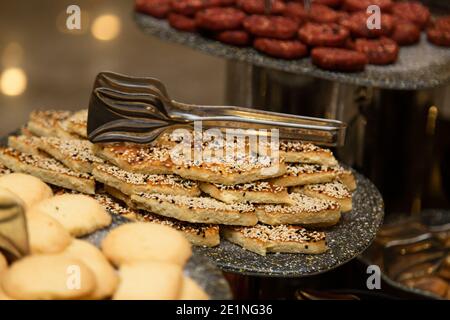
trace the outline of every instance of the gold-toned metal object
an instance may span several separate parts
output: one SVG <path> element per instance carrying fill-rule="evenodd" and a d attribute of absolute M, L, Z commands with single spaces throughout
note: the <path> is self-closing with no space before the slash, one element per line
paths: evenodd
<path fill-rule="evenodd" d="M 0 251 L 6 256 L 9 261 L 13 261 L 21 258 L 29 253 L 29 247 L 25 213 L 21 201 L 10 192 L 8 190 L 0 188 Z"/>

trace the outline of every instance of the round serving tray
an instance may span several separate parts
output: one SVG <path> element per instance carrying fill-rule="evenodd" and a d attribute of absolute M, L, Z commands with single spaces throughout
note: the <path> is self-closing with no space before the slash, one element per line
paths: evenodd
<path fill-rule="evenodd" d="M 379 66 L 369 65 L 364 72 L 352 73 L 331 72 L 319 69 L 312 64 L 310 58 L 306 58 L 292 61 L 272 58 L 249 47 L 243 48 L 227 45 L 197 33 L 182 32 L 171 28 L 166 20 L 162 20 L 140 13 L 134 13 L 134 18 L 138 26 L 147 34 L 169 41 L 184 45 L 204 52 L 209 54 L 228 59 L 246 62 L 255 65 L 287 72 L 311 76 L 329 80 L 352 84 L 378 87 L 388 89 L 399 89 L 412 90 L 436 87 L 450 82 L 450 49 L 432 45 L 426 39 L 426 35 L 422 33 L 422 38 L 419 44 L 401 48 L 399 58 L 395 64 L 387 66 Z"/>
<path fill-rule="evenodd" d="M 262 256 L 243 249 L 239 246 L 222 239 L 221 244 L 215 248 L 195 247 L 194 252 L 206 256 L 221 269 L 228 272 L 238 273 L 246 275 L 278 277 L 301 277 L 319 274 L 337 267 L 351 260 L 360 254 L 370 245 L 383 221 L 384 211 L 384 205 L 381 195 L 374 185 L 366 178 L 360 174 L 354 172 L 357 183 L 357 188 L 353 195 L 353 210 L 343 214 L 340 222 L 335 226 L 325 230 L 329 249 L 326 253 L 316 255 L 279 253 Z"/>
<path fill-rule="evenodd" d="M 202 255 L 194 252 L 193 254 L 185 266 L 184 273 L 189 276 L 197 282 L 213 300 L 232 300 L 232 295 L 231 290 L 228 283 L 219 269 L 208 259 Z M 112 219 L 111 225 L 106 228 L 97 231 L 82 238 L 88 241 L 99 247 L 103 238 L 113 229 L 118 226 L 131 221 L 115 214 L 111 213 Z M 7 146 L 7 137 L 0 137 L 0 146 Z M 17 133 L 13 133 L 10 135 L 14 135 Z"/>

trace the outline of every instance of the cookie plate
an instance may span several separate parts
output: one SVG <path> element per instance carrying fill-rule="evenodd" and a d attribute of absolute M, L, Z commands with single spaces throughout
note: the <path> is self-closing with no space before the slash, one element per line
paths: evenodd
<path fill-rule="evenodd" d="M 181 44 L 204 52 L 209 54 L 228 59 L 246 62 L 255 65 L 292 73 L 306 75 L 324 79 L 357 85 L 363 85 L 389 89 L 397 89 L 414 90 L 435 87 L 450 82 L 450 49 L 433 45 L 428 42 L 424 33 L 419 44 L 401 48 L 399 58 L 395 64 L 387 66 L 377 66 L 371 65 L 367 66 L 365 71 L 356 73 L 344 73 L 321 70 L 313 65 L 310 58 L 305 58 L 297 60 L 287 60 L 272 58 L 257 51 L 250 47 L 243 48 L 227 45 L 199 34 L 179 31 L 170 27 L 166 20 L 157 19 L 147 15 L 135 12 L 134 18 L 138 26 L 147 34 L 169 41 Z"/>

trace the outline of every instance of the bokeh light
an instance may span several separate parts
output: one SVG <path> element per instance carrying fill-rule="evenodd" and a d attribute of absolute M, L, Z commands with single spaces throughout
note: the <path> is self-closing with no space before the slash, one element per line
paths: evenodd
<path fill-rule="evenodd" d="M 110 14 L 106 14 L 97 17 L 93 22 L 91 30 L 93 35 L 96 39 L 104 41 L 108 41 L 112 40 L 117 37 L 120 32 L 121 27 L 121 23 L 119 18 L 115 15 Z"/>
<path fill-rule="evenodd" d="M 10 96 L 16 96 L 21 95 L 25 91 L 27 84 L 27 77 L 22 68 L 8 68 L 3 71 L 0 77 L 0 89 L 3 94 Z"/>

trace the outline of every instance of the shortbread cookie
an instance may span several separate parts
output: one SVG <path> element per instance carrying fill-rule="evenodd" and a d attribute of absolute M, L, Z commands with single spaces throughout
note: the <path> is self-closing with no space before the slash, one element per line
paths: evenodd
<path fill-rule="evenodd" d="M 120 283 L 113 297 L 114 300 L 176 300 L 180 295 L 183 279 L 181 267 L 170 263 L 157 262 L 153 261 L 147 261 L 122 265 L 119 270 L 120 278 Z"/>
<path fill-rule="evenodd" d="M 33 176 L 27 174 L 19 173 L 12 173 L 0 177 L 0 187 L 7 189 L 18 197 L 24 202 L 25 208 L 29 208 L 35 204 L 45 199 L 49 198 L 53 196 L 53 192 L 49 186 L 39 179 Z M 2 159 L 0 154 L 0 161 Z"/>
<path fill-rule="evenodd" d="M 44 151 L 69 168 L 77 172 L 86 173 L 91 173 L 95 164 L 103 164 L 104 160 L 94 155 L 92 151 L 92 143 L 86 140 L 68 139 L 64 139 L 52 137 L 43 137 L 38 140 L 39 149 Z"/>
<path fill-rule="evenodd" d="M 183 266 L 191 255 L 191 246 L 181 233 L 167 226 L 160 225 L 149 223 L 136 222 L 122 225 L 111 231 L 104 239 L 101 244 L 102 250 L 105 255 L 114 265 L 119 266 L 129 263 L 144 261 L 157 261 L 175 264 Z"/>
<path fill-rule="evenodd" d="M 1 284 L 3 275 L 6 274 L 6 270 L 3 271 L 3 273 L 0 269 L 0 301 L 13 300 L 13 299 L 6 294 L 2 288 Z"/>
<path fill-rule="evenodd" d="M 321 232 L 308 230 L 300 226 L 284 225 L 273 226 L 267 225 L 259 224 L 252 227 L 225 227 L 223 231 L 224 238 L 229 241 L 239 245 L 248 250 L 264 256 L 270 252 L 317 254 L 323 253 L 328 249 L 325 238 L 325 233 Z"/>
<path fill-rule="evenodd" d="M 213 247 L 220 244 L 219 226 L 212 224 L 201 224 L 191 223 L 165 217 L 141 210 L 130 209 L 133 205 L 130 200 L 129 196 L 122 193 L 118 190 L 110 187 L 105 187 L 105 191 L 111 195 L 114 199 L 109 196 L 105 194 L 99 194 L 95 196 L 96 200 L 106 208 L 108 212 L 109 212 L 123 216 L 133 221 L 153 223 L 164 225 L 166 225 L 182 232 L 183 234 L 190 243 L 197 246 Z M 118 201 L 114 200 L 118 199 L 126 204 L 126 206 L 121 205 Z"/>
<path fill-rule="evenodd" d="M 143 193 L 130 196 L 132 200 L 139 209 L 146 210 L 166 217 L 170 217 L 179 220 L 195 223 L 206 223 L 236 225 L 253 225 L 257 223 L 257 218 L 254 211 L 254 207 L 249 204 L 226 204 L 213 198 L 205 197 L 197 197 L 177 196 L 158 194 Z"/>
<path fill-rule="evenodd" d="M 95 144 L 93 148 L 94 154 L 103 159 L 115 165 L 124 170 L 131 172 L 149 174 L 172 174 L 172 162 L 170 158 L 170 154 L 169 149 L 163 147 L 151 146 L 145 146 L 132 144 L 114 143 L 109 144 Z"/>
<path fill-rule="evenodd" d="M 27 125 L 27 129 L 32 133 L 37 136 L 58 136 L 59 123 L 67 119 L 71 116 L 71 112 L 67 111 L 57 110 L 47 110 L 45 111 L 35 111 L 31 112 Z"/>
<path fill-rule="evenodd" d="M 285 187 L 277 186 L 265 181 L 255 181 L 255 182 L 236 185 L 229 185 L 206 183 L 201 183 L 200 187 L 202 191 L 217 199 L 229 204 L 234 203 L 241 202 L 262 203 L 291 204 L 292 202 Z"/>
<path fill-rule="evenodd" d="M 93 171 L 94 178 L 98 181 L 115 188 L 128 195 L 139 193 L 157 193 L 174 195 L 199 196 L 201 192 L 197 182 L 185 179 L 175 175 L 152 175 L 128 172 L 117 167 L 105 164 L 106 165 L 96 165 Z"/>
<path fill-rule="evenodd" d="M 13 149 L 14 149 L 23 153 L 42 156 L 46 156 L 43 152 L 39 150 L 39 143 L 40 137 L 21 135 L 19 136 L 9 136 L 8 139 L 8 146 Z"/>
<path fill-rule="evenodd" d="M 2 253 L 0 251 L 0 274 L 8 268 L 8 263 L 6 259 Z"/>
<path fill-rule="evenodd" d="M 302 193 L 312 197 L 333 201 L 339 203 L 342 212 L 347 212 L 352 210 L 352 195 L 344 184 L 338 181 L 322 184 L 315 184 L 307 185 L 303 187 L 293 187 L 291 191 L 293 192 Z"/>
<path fill-rule="evenodd" d="M 61 255 L 33 255 L 24 258 L 12 264 L 2 278 L 1 285 L 7 295 L 14 299 L 35 300 L 70 299 L 82 299 L 88 297 L 95 289 L 96 284 L 94 276 L 92 272 L 84 263 L 79 260 Z"/>
<path fill-rule="evenodd" d="M 78 135 L 80 137 L 84 139 L 87 139 L 87 123 L 88 111 L 87 109 L 83 109 L 81 110 L 76 112 L 68 118 L 63 122 L 63 126 L 72 134 Z"/>
<path fill-rule="evenodd" d="M 330 226 L 336 224 L 339 220 L 341 216 L 340 211 L 340 207 L 338 203 L 332 201 L 313 198 L 303 194 L 293 193 L 290 196 L 294 203 L 293 205 L 256 205 L 256 214 L 260 222 L 270 225 L 289 224 L 309 225 L 318 226 Z"/>
<path fill-rule="evenodd" d="M 33 208 L 27 212 L 27 223 L 28 235 L 30 250 L 32 254 L 52 254 L 61 252 L 72 242 L 72 238 L 67 230 L 56 220 L 48 215 L 37 212 L 33 212 Z"/>
<path fill-rule="evenodd" d="M 111 266 L 106 258 L 98 248 L 86 241 L 74 239 L 70 245 L 64 250 L 63 255 L 78 259 L 84 263 L 94 274 L 96 282 L 96 289 L 89 295 L 89 299 L 103 299 L 111 297 L 118 286 L 119 278 L 115 269 Z"/>
<path fill-rule="evenodd" d="M 338 173 L 341 171 L 341 167 L 331 167 L 323 165 L 311 164 L 288 164 L 286 172 L 283 176 L 276 178 L 270 180 L 274 185 L 285 186 L 285 187 L 319 183 L 323 183 L 330 182 L 334 180 L 338 177 Z"/>
<path fill-rule="evenodd" d="M 78 191 L 82 193 L 91 194 L 95 194 L 95 180 L 88 174 L 76 172 L 66 167 L 56 160 L 51 158 L 44 157 L 22 153 L 16 150 L 9 148 L 0 148 L 0 162 L 15 172 L 20 172 L 30 174 L 41 179 L 46 182 L 61 187 Z"/>
<path fill-rule="evenodd" d="M 179 298 L 179 300 L 209 300 L 209 297 L 204 291 L 194 280 L 187 276 L 183 276 L 181 291 Z"/>
<path fill-rule="evenodd" d="M 111 217 L 101 205 L 94 199 L 88 196 L 79 194 L 63 194 L 45 200 L 39 203 L 32 208 L 33 212 L 38 212 L 46 214 L 52 217 L 61 223 L 69 232 L 73 236 L 78 237 L 86 235 L 111 224 Z"/>

